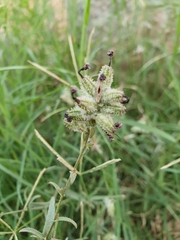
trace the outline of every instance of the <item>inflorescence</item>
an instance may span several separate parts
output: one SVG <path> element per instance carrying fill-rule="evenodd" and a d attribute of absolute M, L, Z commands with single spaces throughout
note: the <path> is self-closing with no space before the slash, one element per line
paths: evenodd
<path fill-rule="evenodd" d="M 111 88 L 113 80 L 114 74 L 113 68 L 111 66 L 112 59 L 113 55 L 113 51 L 109 51 L 107 54 L 110 59 L 109 64 L 102 67 L 98 76 L 97 81 L 94 81 L 91 77 L 87 75 L 83 76 L 80 71 L 86 70 L 91 68 L 87 62 L 78 72 L 81 78 L 80 85 L 80 91 L 81 95 L 75 98 L 75 93 L 77 92 L 77 88 L 72 86 L 71 91 L 72 97 L 75 102 L 75 106 L 66 112 L 64 118 L 64 124 L 70 129 L 74 131 L 81 132 L 87 132 L 96 125 L 97 125 L 106 133 L 110 140 L 110 142 L 114 140 L 113 136 L 118 128 L 122 128 L 122 122 L 113 122 L 112 116 L 120 116 L 126 113 L 126 107 L 123 105 L 129 102 L 129 97 L 125 96 L 123 91 L 119 89 Z"/>

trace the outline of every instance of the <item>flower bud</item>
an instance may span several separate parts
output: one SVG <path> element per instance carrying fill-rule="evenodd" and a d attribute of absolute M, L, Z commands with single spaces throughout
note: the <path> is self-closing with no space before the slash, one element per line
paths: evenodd
<path fill-rule="evenodd" d="M 130 100 L 130 98 L 124 95 L 123 95 L 120 101 L 122 104 L 125 104 L 129 102 Z"/>
<path fill-rule="evenodd" d="M 74 85 L 71 89 L 71 93 L 73 94 L 77 92 L 77 87 L 75 86 Z"/>
<path fill-rule="evenodd" d="M 111 142 L 114 141 L 114 137 L 111 135 L 107 134 L 107 135 L 109 138 L 109 139 Z"/>
<path fill-rule="evenodd" d="M 121 128 L 123 124 L 120 122 L 116 122 L 114 125 L 114 126 L 116 129 Z"/>
<path fill-rule="evenodd" d="M 82 68 L 85 70 L 91 69 L 90 68 L 90 67 L 89 63 L 85 63 L 84 67 Z"/>
<path fill-rule="evenodd" d="M 71 122 L 72 122 L 72 117 L 70 117 L 68 113 L 65 113 L 64 117 L 66 120 L 64 121 Z"/>
<path fill-rule="evenodd" d="M 106 76 L 102 73 L 101 75 L 100 73 L 99 79 L 101 82 L 105 80 L 106 78 Z"/>
<path fill-rule="evenodd" d="M 112 50 L 111 50 L 107 52 L 107 55 L 111 57 L 113 57 L 113 53 L 114 54 Z"/>
<path fill-rule="evenodd" d="M 87 63 L 86 63 L 83 68 L 81 68 L 78 72 L 78 73 L 82 79 L 84 78 L 82 74 L 81 75 L 81 71 L 83 71 L 89 69 L 90 69 L 90 65 Z"/>
<path fill-rule="evenodd" d="M 110 57 L 109 66 L 111 66 L 113 54 L 113 50 L 112 52 L 111 50 L 107 52 L 107 55 Z"/>

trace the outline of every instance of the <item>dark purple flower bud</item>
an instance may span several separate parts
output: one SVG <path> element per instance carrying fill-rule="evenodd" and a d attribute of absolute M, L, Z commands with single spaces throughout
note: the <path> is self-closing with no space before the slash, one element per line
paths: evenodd
<path fill-rule="evenodd" d="M 108 135 L 109 139 L 111 142 L 114 141 L 114 137 L 109 135 L 109 137 Z"/>
<path fill-rule="evenodd" d="M 67 120 L 68 122 L 72 122 L 72 118 L 70 117 L 68 117 Z"/>
<path fill-rule="evenodd" d="M 106 76 L 102 73 L 99 77 L 100 82 L 101 81 L 104 81 L 106 78 Z"/>
<path fill-rule="evenodd" d="M 72 122 L 72 117 L 70 117 L 68 113 L 65 113 L 64 118 L 68 119 L 67 120 L 67 122 Z"/>
<path fill-rule="evenodd" d="M 107 54 L 110 58 L 109 64 L 107 65 L 111 66 L 113 54 L 113 50 L 112 52 L 111 50 L 107 52 Z"/>
<path fill-rule="evenodd" d="M 114 125 L 114 126 L 116 129 L 121 128 L 123 124 L 120 122 L 116 122 Z"/>
<path fill-rule="evenodd" d="M 77 92 L 77 87 L 75 86 L 74 85 L 71 89 L 71 93 L 73 94 Z"/>
<path fill-rule="evenodd" d="M 84 68 L 83 66 L 84 70 L 86 70 L 90 69 L 90 67 L 89 63 L 85 63 Z"/>
<path fill-rule="evenodd" d="M 68 116 L 69 116 L 67 112 L 64 114 L 64 118 L 68 118 Z"/>
<path fill-rule="evenodd" d="M 107 52 L 107 54 L 109 57 L 113 57 L 113 50 L 112 52 L 111 50 Z"/>
<path fill-rule="evenodd" d="M 81 77 L 83 79 L 84 78 L 82 74 L 81 75 L 81 71 L 83 71 L 89 69 L 90 69 L 90 67 L 89 63 L 85 63 L 84 67 L 79 70 L 78 73 Z"/>
<path fill-rule="evenodd" d="M 123 104 L 125 104 L 129 102 L 130 100 L 130 98 L 124 95 L 121 99 L 120 102 Z"/>

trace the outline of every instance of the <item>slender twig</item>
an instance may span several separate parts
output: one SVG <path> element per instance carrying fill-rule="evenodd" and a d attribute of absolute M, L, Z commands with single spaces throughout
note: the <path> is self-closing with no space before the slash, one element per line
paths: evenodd
<path fill-rule="evenodd" d="M 90 131 L 87 135 L 87 139 L 86 137 L 85 142 L 84 140 L 83 142 L 81 138 L 81 141 L 80 153 L 76 162 L 74 168 L 77 168 L 79 164 L 82 159 L 86 149 L 87 149 L 87 145 L 90 133 Z M 84 135 L 82 132 L 82 134 L 82 138 Z"/>
<path fill-rule="evenodd" d="M 170 167 L 174 165 L 175 164 L 179 163 L 180 162 L 180 158 L 179 158 L 175 160 L 166 165 L 164 165 L 164 166 L 160 168 L 162 170 Z"/>
<path fill-rule="evenodd" d="M 80 152 L 76 162 L 74 166 L 75 171 L 81 161 L 85 152 L 86 148 L 87 150 L 87 144 L 89 139 L 90 133 L 90 129 L 89 132 L 85 135 L 86 137 L 84 141 L 83 138 L 84 140 L 84 135 L 82 132 L 81 137 Z M 62 202 L 65 195 L 65 193 L 67 189 L 71 184 L 71 175 L 70 175 L 63 189 L 61 189 L 61 192 L 59 201 L 57 205 L 55 217 L 55 221 L 57 219 L 59 214 L 58 213 Z M 46 237 L 48 238 L 48 237 L 52 230 L 54 226 L 55 222 L 54 222 L 51 227 Z"/>
<path fill-rule="evenodd" d="M 81 137 L 80 152 L 76 162 L 74 166 L 74 169 L 78 169 L 77 168 L 79 164 L 82 160 L 85 152 L 88 146 L 87 146 L 90 134 L 90 131 L 85 135 L 86 137 L 83 141 L 84 135 L 82 132 Z M 61 192 L 60 198 L 56 209 L 56 216 L 58 215 L 59 209 L 65 194 L 65 193 L 71 182 L 70 176 L 67 181 L 65 186 L 64 187 Z"/>
<path fill-rule="evenodd" d="M 88 142 L 90 135 L 90 131 L 89 129 L 88 133 L 84 134 L 83 132 L 81 135 L 80 152 L 76 162 L 74 166 L 75 171 L 76 170 L 79 164 L 80 163 L 81 163 L 85 152 L 88 147 Z M 57 205 L 55 217 L 55 220 L 58 216 L 58 213 L 62 202 L 65 195 L 65 193 L 67 189 L 71 184 L 71 175 L 70 175 L 67 181 L 65 186 L 64 187 L 61 191 L 61 193 L 59 201 Z M 85 140 L 84 138 L 85 136 Z"/>
<path fill-rule="evenodd" d="M 59 77 L 55 74 L 51 72 L 45 68 L 36 63 L 32 62 L 33 61 L 28 61 L 29 63 L 39 69 L 47 74 L 60 82 L 69 87 L 71 87 L 71 84 L 70 84 L 66 81 Z"/>
<path fill-rule="evenodd" d="M 27 207 L 29 203 L 36 188 L 38 183 L 39 183 L 40 180 L 42 176 L 46 170 L 46 168 L 44 168 L 39 174 L 37 180 L 36 179 L 34 186 L 33 184 L 33 188 L 32 188 L 30 193 L 25 204 L 22 212 L 19 218 L 18 222 L 16 226 L 15 231 L 15 233 L 18 228 L 24 216 L 25 212 L 27 209 Z"/>
<path fill-rule="evenodd" d="M 6 226 L 11 232 L 6 232 L 6 234 L 10 234 L 14 232 L 12 228 L 2 219 L 0 217 L 0 222 Z"/>
<path fill-rule="evenodd" d="M 80 174 L 82 175 L 86 175 L 84 174 L 91 173 L 96 171 L 100 171 L 99 170 L 104 168 L 110 165 L 111 164 L 113 164 L 117 162 L 121 161 L 121 159 L 114 159 L 110 160 L 102 164 L 92 168 L 88 170 L 83 172 L 83 173 Z"/>
<path fill-rule="evenodd" d="M 80 203 L 80 218 L 81 222 L 80 231 L 80 240 L 82 238 L 84 229 L 84 205 L 82 201 Z"/>
<path fill-rule="evenodd" d="M 41 136 L 39 132 L 35 129 L 36 130 L 34 130 L 37 137 L 38 138 L 39 138 L 42 143 L 55 155 L 57 156 L 57 160 L 59 161 L 70 170 L 73 171 L 75 171 L 75 169 L 64 159 L 48 144 L 50 143 L 46 143 L 48 142 Z M 78 171 L 77 174 L 79 174 Z"/>

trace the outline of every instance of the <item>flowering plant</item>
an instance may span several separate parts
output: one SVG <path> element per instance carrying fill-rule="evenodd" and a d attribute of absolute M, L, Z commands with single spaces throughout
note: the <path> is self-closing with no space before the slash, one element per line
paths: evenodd
<path fill-rule="evenodd" d="M 111 65 L 113 55 L 113 51 L 108 51 L 107 55 L 108 55 L 110 59 L 109 64 L 102 67 L 98 76 L 97 81 L 94 81 L 91 77 L 87 75 L 83 76 L 80 71 L 86 70 L 91 68 L 87 62 L 78 72 L 81 78 L 80 85 L 80 91 L 81 95 L 75 98 L 75 94 L 77 90 L 76 86 L 71 88 L 71 93 L 73 98 L 75 102 L 75 106 L 66 112 L 64 118 L 64 124 L 70 129 L 74 131 L 86 133 L 96 125 L 97 125 L 106 133 L 110 140 L 110 142 L 114 140 L 113 134 L 115 134 L 116 130 L 122 127 L 122 122 L 114 122 L 112 116 L 116 115 L 119 116 L 125 114 L 126 110 L 125 104 L 129 102 L 129 97 L 125 96 L 123 90 L 117 89 L 111 87 L 113 80 L 114 75 L 114 71 Z"/>
<path fill-rule="evenodd" d="M 22 228 L 19 232 L 28 232 L 37 238 L 50 240 L 56 233 L 57 227 L 54 227 L 58 221 L 65 221 L 73 224 L 77 229 L 77 223 L 72 219 L 63 216 L 59 217 L 59 210 L 67 189 L 74 183 L 77 175 L 83 176 L 82 175 L 102 169 L 121 160 L 120 158 L 107 161 L 86 171 L 82 171 L 82 163 L 84 155 L 89 146 L 91 138 L 94 132 L 94 127 L 97 125 L 105 132 L 111 141 L 114 139 L 113 136 L 118 128 L 122 126 L 122 122 L 114 122 L 112 116 L 116 115 L 119 116 L 123 115 L 126 111 L 126 107 L 123 105 L 129 102 L 129 98 L 125 96 L 122 90 L 113 88 L 111 87 L 113 80 L 113 69 L 111 66 L 113 52 L 109 51 L 107 54 L 110 58 L 109 64 L 102 67 L 98 76 L 97 81 L 95 81 L 90 77 L 86 75 L 82 76 L 81 71 L 89 69 L 91 67 L 86 63 L 78 72 L 81 78 L 80 82 L 80 96 L 75 96 L 77 88 L 72 86 L 71 91 L 72 96 L 76 105 L 65 113 L 64 120 L 65 125 L 71 129 L 71 130 L 81 132 L 80 153 L 73 167 L 55 151 L 38 132 L 39 131 L 35 130 L 36 135 L 51 152 L 56 155 L 58 160 L 70 170 L 70 174 L 63 188 L 54 182 L 49 182 L 60 196 L 57 205 L 54 196 L 51 198 L 47 214 L 42 232 L 30 227 Z M 109 209 L 109 214 L 111 218 L 114 213 L 114 207 L 113 202 L 107 199 L 106 204 Z M 31 198 L 32 194 L 31 192 L 17 225 L 19 225 L 23 217 L 28 204 Z M 83 226 L 80 232 L 80 237 L 82 240 L 83 230 Z M 106 234 L 106 238 L 108 238 L 115 235 Z M 44 169 L 41 174 L 42 175 L 46 169 Z M 78 171 L 78 166 L 80 171 Z"/>

